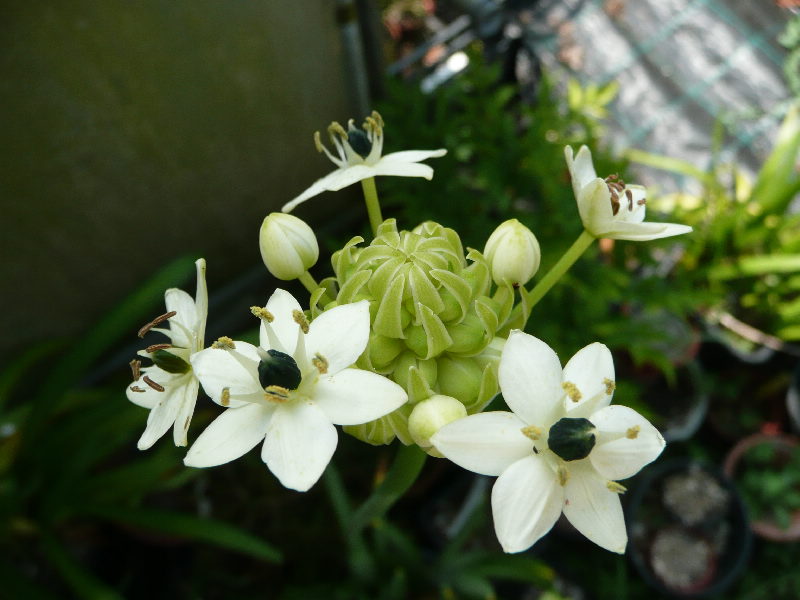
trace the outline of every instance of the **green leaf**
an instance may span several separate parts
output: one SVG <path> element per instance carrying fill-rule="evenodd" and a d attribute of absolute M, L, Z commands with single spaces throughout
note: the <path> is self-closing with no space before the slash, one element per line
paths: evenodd
<path fill-rule="evenodd" d="M 691 177 L 701 182 L 708 187 L 714 186 L 713 174 L 707 173 L 703 171 L 691 163 L 678 159 L 657 155 L 634 149 L 630 149 L 625 153 L 625 157 L 632 162 L 671 172 Z"/>
<path fill-rule="evenodd" d="M 742 258 L 732 265 L 720 265 L 710 268 L 708 272 L 709 278 L 718 280 L 733 279 L 741 277 L 761 275 L 771 273 L 794 273 L 800 271 L 800 254 L 775 254 L 760 256 L 750 256 Z"/>
<path fill-rule="evenodd" d="M 382 482 L 369 497 L 355 512 L 350 522 L 350 526 L 355 530 L 361 529 L 373 520 L 381 517 L 400 499 L 416 480 L 425 462 L 427 456 L 417 445 L 411 446 L 401 446 L 398 450 L 393 463 Z"/>
<path fill-rule="evenodd" d="M 20 383 L 23 377 L 29 370 L 48 356 L 53 354 L 64 346 L 66 342 L 60 341 L 48 341 L 36 345 L 16 356 L 10 363 L 5 365 L 0 373 L 0 413 L 1 413 L 12 392 L 17 384 Z"/>
<path fill-rule="evenodd" d="M 280 551 L 260 538 L 229 524 L 212 519 L 160 510 L 116 507 L 110 508 L 99 506 L 86 507 L 85 512 L 102 519 L 197 541 L 204 542 L 235 551 L 269 562 L 281 563 L 283 559 Z"/>
<path fill-rule="evenodd" d="M 42 549 L 49 562 L 59 573 L 72 590 L 76 597 L 88 600 L 123 600 L 122 596 L 118 595 L 114 590 L 104 584 L 70 556 L 54 536 L 44 532 L 41 539 Z"/>

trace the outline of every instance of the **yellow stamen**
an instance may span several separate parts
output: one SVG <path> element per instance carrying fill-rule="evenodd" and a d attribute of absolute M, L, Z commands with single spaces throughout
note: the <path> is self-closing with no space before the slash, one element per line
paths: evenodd
<path fill-rule="evenodd" d="M 299 325 L 304 334 L 307 334 L 309 330 L 309 324 L 303 312 L 295 309 L 292 313 L 293 318 L 295 322 Z"/>
<path fill-rule="evenodd" d="M 230 405 L 230 388 L 226 387 L 222 389 L 222 390 L 220 402 L 222 406 L 227 407 Z"/>
<path fill-rule="evenodd" d="M 324 152 L 324 148 L 321 142 L 321 138 L 319 130 L 314 133 L 314 140 L 315 146 L 318 152 L 320 153 Z"/>
<path fill-rule="evenodd" d="M 263 307 L 255 306 L 251 306 L 250 309 L 252 314 L 268 323 L 272 323 L 274 319 L 274 315 L 270 311 Z"/>
<path fill-rule="evenodd" d="M 290 397 L 290 391 L 283 387 L 275 385 L 269 385 L 265 390 L 265 398 L 269 401 L 279 403 L 284 403 L 288 401 Z"/>
<path fill-rule="evenodd" d="M 235 343 L 230 337 L 226 336 L 222 336 L 216 341 L 212 344 L 212 348 L 216 349 L 231 350 L 235 350 Z"/>
<path fill-rule="evenodd" d="M 322 374 L 326 374 L 328 371 L 329 364 L 327 360 L 323 356 L 318 353 L 317 352 L 312 360 L 312 363 L 317 370 Z"/>
<path fill-rule="evenodd" d="M 619 483 L 614 481 L 608 481 L 606 485 L 607 489 L 612 492 L 618 494 L 623 494 L 627 491 L 626 487 Z"/>
<path fill-rule="evenodd" d="M 604 378 L 603 382 L 605 386 L 607 395 L 612 395 L 616 387 L 616 385 L 614 381 L 607 378 Z"/>
<path fill-rule="evenodd" d="M 559 483 L 562 487 L 566 485 L 570 477 L 569 472 L 565 466 L 562 465 L 558 467 L 557 475 Z"/>
<path fill-rule="evenodd" d="M 538 427 L 533 425 L 528 426 L 524 427 L 520 430 L 525 436 L 534 441 L 539 440 L 543 431 L 542 429 Z"/>
<path fill-rule="evenodd" d="M 637 425 L 627 429 L 626 434 L 626 438 L 631 439 L 635 439 L 637 438 L 640 431 L 640 426 Z"/>
<path fill-rule="evenodd" d="M 575 383 L 569 382 L 563 382 L 562 387 L 567 394 L 571 401 L 578 403 L 582 397 L 582 395 Z"/>

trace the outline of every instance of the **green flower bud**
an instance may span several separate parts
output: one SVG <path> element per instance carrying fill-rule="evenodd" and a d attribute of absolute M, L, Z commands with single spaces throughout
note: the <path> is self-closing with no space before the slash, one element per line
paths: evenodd
<path fill-rule="evenodd" d="M 409 385 L 409 371 L 412 366 L 418 368 L 423 378 L 432 389 L 437 380 L 437 363 L 434 359 L 426 360 L 420 360 L 414 353 L 409 351 L 405 351 L 397 358 L 392 377 L 393 380 L 407 390 Z"/>
<path fill-rule="evenodd" d="M 462 322 L 448 326 L 448 332 L 453 341 L 447 351 L 460 354 L 474 354 L 480 352 L 486 344 L 488 342 L 484 325 L 480 318 L 474 314 L 468 314 Z"/>
<path fill-rule="evenodd" d="M 516 219 L 510 219 L 498 226 L 488 239 L 483 253 L 489 265 L 494 282 L 499 285 L 506 281 L 516 285 L 525 285 L 539 269 L 541 254 L 540 248 L 537 240 L 533 233 Z"/>
<path fill-rule="evenodd" d="M 432 455 L 439 457 L 443 456 L 431 445 L 430 439 L 441 427 L 453 421 L 467 416 L 467 412 L 463 404 L 453 397 L 442 395 L 435 395 L 416 404 L 411 412 L 408 421 L 408 430 L 415 443 Z"/>
<path fill-rule="evenodd" d="M 267 268 L 274 277 L 283 280 L 294 280 L 302 275 L 317 262 L 319 255 L 318 243 L 312 229 L 302 220 L 292 215 L 284 213 L 272 213 L 264 219 L 260 230 L 259 241 L 262 258 Z"/>
<path fill-rule="evenodd" d="M 402 340 L 383 336 L 375 333 L 371 333 L 367 349 L 368 349 L 370 361 L 372 365 L 376 370 L 381 371 L 389 367 L 398 355 L 404 350 L 405 346 Z"/>
<path fill-rule="evenodd" d="M 437 383 L 439 391 L 443 394 L 454 397 L 466 406 L 473 405 L 476 401 L 480 391 L 483 369 L 474 358 L 446 356 L 440 357 L 437 361 Z"/>

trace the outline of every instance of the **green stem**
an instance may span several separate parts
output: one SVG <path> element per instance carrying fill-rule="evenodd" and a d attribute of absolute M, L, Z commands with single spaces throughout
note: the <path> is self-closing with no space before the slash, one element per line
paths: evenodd
<path fill-rule="evenodd" d="M 374 237 L 377 235 L 378 227 L 383 221 L 375 183 L 374 177 L 361 180 L 362 189 L 364 193 L 367 210 Z"/>
<path fill-rule="evenodd" d="M 400 446 L 393 463 L 381 484 L 377 487 L 366 501 L 353 513 L 350 525 L 354 531 L 359 531 L 372 521 L 383 516 L 396 501 L 400 499 L 416 480 L 425 462 L 427 455 L 415 445 L 410 446 Z"/>
<path fill-rule="evenodd" d="M 352 527 L 353 513 L 341 476 L 333 464 L 329 464 L 325 471 L 323 478 L 325 488 L 329 498 L 342 533 L 349 555 L 348 560 L 351 571 L 359 580 L 369 580 L 374 573 L 375 567 L 370 553 L 360 531 Z"/>
<path fill-rule="evenodd" d="M 308 271 L 306 271 L 297 278 L 304 286 L 310 294 L 320 287 L 319 285 L 313 277 Z M 331 300 L 326 291 L 321 297 L 322 302 L 327 305 Z"/>
<path fill-rule="evenodd" d="M 551 269 L 545 275 L 528 294 L 528 307 L 530 311 L 541 299 L 577 260 L 596 238 L 584 230 L 572 245 Z"/>

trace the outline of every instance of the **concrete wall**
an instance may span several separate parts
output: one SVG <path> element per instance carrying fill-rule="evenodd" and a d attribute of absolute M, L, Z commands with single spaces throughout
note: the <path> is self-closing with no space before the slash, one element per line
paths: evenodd
<path fill-rule="evenodd" d="M 314 151 L 312 132 L 351 115 L 335 3 L 329 0 L 143 0 L 137 1 L 44 0 L 7 7 L 0 31 L 0 281 L 2 292 L 0 355 L 48 336 L 76 334 L 169 259 L 189 253 L 207 257 L 211 284 L 240 273 L 258 262 L 257 231 L 264 214 L 279 207 L 332 166 Z M 331 211 L 335 197 L 302 212 Z"/>

